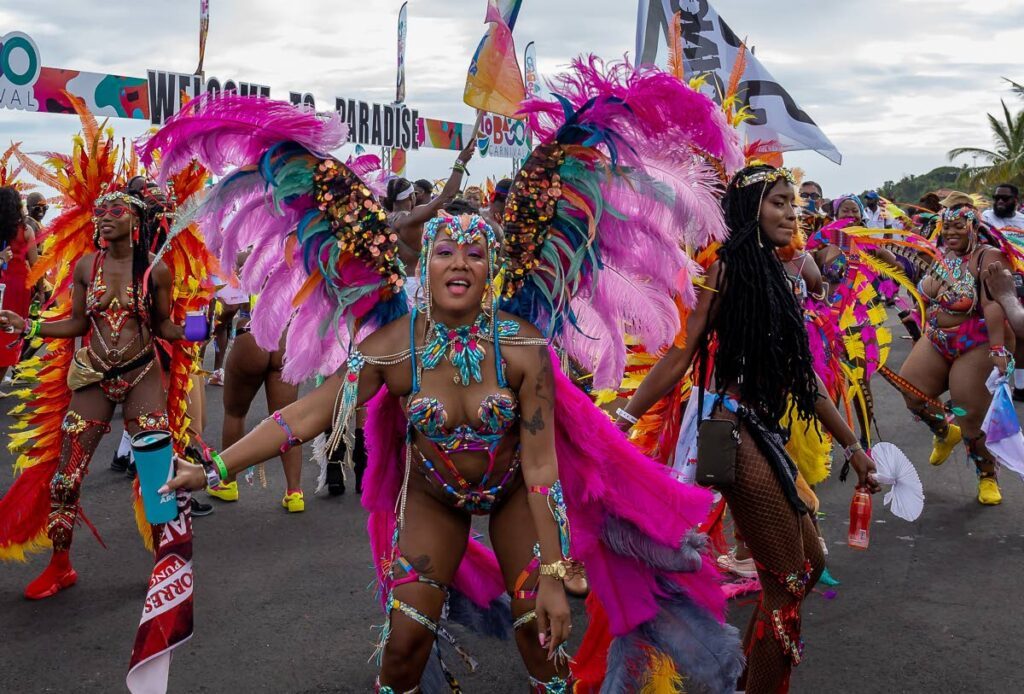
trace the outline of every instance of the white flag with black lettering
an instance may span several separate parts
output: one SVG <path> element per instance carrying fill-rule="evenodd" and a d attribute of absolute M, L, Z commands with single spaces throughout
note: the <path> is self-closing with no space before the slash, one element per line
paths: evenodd
<path fill-rule="evenodd" d="M 733 66 L 739 54 L 741 41 L 706 0 L 639 0 L 636 45 L 637 64 L 659 64 L 659 55 L 666 55 L 668 28 L 676 12 L 680 13 L 686 75 L 691 76 L 708 73 L 710 77 L 706 89 L 709 96 L 718 100 L 728 84 Z M 741 126 L 748 140 L 775 141 L 783 151 L 814 150 L 838 164 L 842 162 L 842 155 L 805 110 L 801 109 L 786 89 L 776 81 L 759 60 L 748 52 L 745 69 L 737 91 L 741 106 L 749 106 L 753 118 Z"/>

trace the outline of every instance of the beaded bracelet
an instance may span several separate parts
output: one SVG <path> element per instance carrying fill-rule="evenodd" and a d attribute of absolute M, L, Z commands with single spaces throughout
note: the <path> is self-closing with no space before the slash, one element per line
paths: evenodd
<path fill-rule="evenodd" d="M 456 160 L 452 167 L 453 170 L 464 174 L 469 176 L 469 172 L 464 163 L 460 160 Z"/>
<path fill-rule="evenodd" d="M 215 466 L 221 478 L 222 482 L 226 483 L 228 479 L 229 475 L 227 467 L 220 455 L 217 451 L 210 450 L 210 458 Z"/>
<path fill-rule="evenodd" d="M 274 411 L 270 418 L 282 428 L 287 436 L 287 440 L 279 449 L 282 454 L 296 446 L 301 445 L 302 440 L 296 437 L 291 429 L 284 419 L 280 411 Z"/>
<path fill-rule="evenodd" d="M 38 334 L 41 327 L 41 321 L 29 319 L 25 321 L 25 324 L 22 331 L 23 339 L 30 340 Z"/>

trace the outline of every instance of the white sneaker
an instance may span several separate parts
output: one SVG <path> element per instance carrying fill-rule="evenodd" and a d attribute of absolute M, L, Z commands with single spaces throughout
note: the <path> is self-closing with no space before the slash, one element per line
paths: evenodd
<path fill-rule="evenodd" d="M 752 557 L 741 560 L 735 558 L 735 547 L 726 555 L 719 556 L 717 562 L 720 568 L 743 578 L 753 578 L 757 576 L 757 572 L 755 563 Z"/>

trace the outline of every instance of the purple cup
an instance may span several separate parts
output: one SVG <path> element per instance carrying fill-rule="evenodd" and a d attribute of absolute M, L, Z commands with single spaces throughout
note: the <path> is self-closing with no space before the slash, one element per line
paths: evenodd
<path fill-rule="evenodd" d="M 206 311 L 191 311 L 186 314 L 184 328 L 185 340 L 193 342 L 203 342 L 209 338 L 209 324 Z"/>

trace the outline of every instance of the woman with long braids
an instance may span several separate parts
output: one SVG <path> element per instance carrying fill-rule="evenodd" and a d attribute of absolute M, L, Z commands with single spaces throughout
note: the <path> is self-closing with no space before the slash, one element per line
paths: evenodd
<path fill-rule="evenodd" d="M 733 484 L 720 489 L 755 562 L 762 587 L 760 602 L 746 633 L 747 670 L 739 688 L 751 693 L 787 691 L 791 668 L 801 660 L 800 607 L 824 567 L 822 549 L 806 508 L 796 492 L 796 467 L 785 452 L 779 423 L 791 405 L 799 416 L 811 422 L 817 415 L 828 429 L 839 417 L 816 377 L 801 309 L 776 250 L 789 245 L 796 227 L 795 189 L 789 171 L 762 165 L 745 168 L 731 180 L 722 203 L 730 233 L 708 273 L 698 297 L 698 305 L 688 318 L 686 347 L 673 347 L 652 369 L 618 419 L 624 429 L 673 388 L 694 361 L 699 374 L 695 382 L 706 386 L 711 375 L 712 416 L 737 421 L 739 439 Z M 851 437 L 846 451 L 862 485 L 875 489 L 870 460 Z"/>
<path fill-rule="evenodd" d="M 72 278 L 72 304 L 69 317 L 54 321 L 30 321 L 11 311 L 0 311 L 0 327 L 12 336 L 72 339 L 82 338 L 82 347 L 75 352 L 67 384 L 73 390 L 63 422 L 59 464 L 49 483 L 49 513 L 45 520 L 45 536 L 52 544 L 53 552 L 49 565 L 24 591 L 29 599 L 47 598 L 78 581 L 69 556 L 74 528 L 81 514 L 80 491 L 91 457 L 110 424 L 116 405 L 121 404 L 129 435 L 143 430 L 168 429 L 167 400 L 155 347 L 155 338 L 171 341 L 183 339 L 183 329 L 170 320 L 172 278 L 166 266 L 158 263 L 147 275 L 151 259 L 146 234 L 148 205 L 124 189 L 102 195 L 96 199 L 92 217 L 94 252 L 85 254 L 74 267 Z M 19 477 L 3 501 L 13 504 L 20 498 L 21 485 L 30 484 L 32 467 Z M 6 507 L 0 513 L 23 513 L 32 509 Z M 13 538 L 0 538 L 3 545 Z"/>
<path fill-rule="evenodd" d="M 29 269 L 36 262 L 37 256 L 34 232 L 27 223 L 22 208 L 21 195 L 15 187 L 0 187 L 0 281 L 5 287 L 0 293 L 1 307 L 16 313 L 25 319 L 28 315 L 33 291 L 27 286 Z M 21 356 L 21 342 L 0 336 L 0 382 L 2 382 L 8 368 L 17 364 Z"/>
<path fill-rule="evenodd" d="M 563 581 L 578 560 L 586 566 L 594 595 L 606 605 L 612 632 L 623 639 L 607 662 L 611 692 L 673 672 L 701 691 L 732 692 L 740 667 L 735 631 L 721 621 L 723 600 L 693 524 L 708 513 L 709 493 L 674 482 L 664 467 L 642 456 L 560 371 L 549 342 L 574 328 L 570 304 L 580 291 L 616 325 L 621 295 L 597 290 L 602 263 L 633 276 L 638 260 L 658 251 L 668 265 L 647 278 L 653 292 L 667 295 L 686 263 L 680 247 L 689 201 L 647 173 L 636 146 L 645 129 L 673 144 L 690 141 L 677 124 L 697 107 L 716 112 L 714 104 L 669 75 L 623 67 L 601 81 L 606 94 L 576 99 L 571 110 L 556 100 L 525 103 L 555 123 L 532 123 L 541 144 L 518 175 L 505 210 L 506 249 L 500 255 L 494 231 L 476 214 L 439 214 L 425 224 L 419 266 L 423 297 L 409 310 L 393 232 L 369 188 L 343 163 L 314 153 L 332 151 L 341 141 L 336 124 L 267 100 L 230 97 L 207 101 L 173 118 L 149 143 L 166 154 L 164 162 L 231 152 L 233 168 L 211 161 L 232 187 L 210 191 L 218 209 L 200 213 L 214 219 L 224 210 L 239 210 L 228 226 L 249 230 L 266 205 L 284 213 L 261 229 L 256 245 L 294 250 L 262 267 L 270 279 L 253 315 L 253 336 L 265 347 L 276 345 L 291 316 L 284 361 L 286 379 L 327 371 L 325 384 L 273 416 L 203 467 L 182 461 L 170 488 L 201 488 L 210 474 L 224 479 L 324 431 L 334 421 L 332 441 L 353 448 L 356 410 L 368 403 L 366 438 L 370 457 L 362 496 L 386 619 L 380 646 L 379 692 L 461 691 L 437 655 L 455 641 L 449 623 L 472 624 L 490 634 L 513 633 L 535 693 L 572 691 L 568 665 L 560 650 L 571 629 Z M 472 515 L 489 515 L 493 554 L 469 537 Z M 702 190 L 715 173 L 708 167 L 684 183 Z M 644 338 L 652 337 L 651 325 L 638 316 L 632 327 Z M 288 169 L 287 190 L 263 174 Z M 238 196 L 258 195 L 261 207 L 238 205 Z M 346 369 L 331 365 L 343 340 Z M 493 280 L 504 268 L 508 281 L 498 293 Z M 287 124 L 293 124 L 294 141 L 280 143 Z M 602 214 L 613 197 L 622 215 Z M 714 136 L 700 145 L 713 152 Z M 641 102 L 660 98 L 660 109 Z"/>
<path fill-rule="evenodd" d="M 1013 360 L 1014 335 L 1006 329 L 1004 309 L 982 287 L 980 279 L 983 270 L 990 267 L 1007 267 L 1006 258 L 1000 249 L 984 245 L 979 239 L 979 214 L 973 206 L 962 205 L 942 213 L 942 259 L 931 266 L 918 285 L 929 306 L 923 339 L 917 342 L 900 369 L 900 376 L 908 387 L 901 388 L 908 409 L 928 426 L 934 436 L 930 464 L 942 465 L 962 438 L 979 475 L 977 501 L 984 505 L 998 505 L 1002 498 L 997 481 L 995 460 L 985 445 L 981 426 L 992 397 L 984 383 L 994 366 L 1004 373 Z M 936 398 L 948 390 L 953 401 L 956 424 L 948 422 L 947 409 Z"/>

